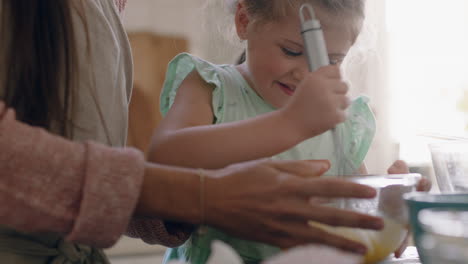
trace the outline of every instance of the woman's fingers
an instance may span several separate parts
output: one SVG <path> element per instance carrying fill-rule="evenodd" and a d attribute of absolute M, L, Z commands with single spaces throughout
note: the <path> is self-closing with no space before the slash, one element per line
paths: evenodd
<path fill-rule="evenodd" d="M 409 173 L 409 169 L 407 163 L 401 160 L 396 160 L 388 170 L 387 172 L 390 174 L 400 174 Z"/>
<path fill-rule="evenodd" d="M 339 226 L 360 228 L 378 230 L 382 229 L 384 227 L 384 223 L 381 218 L 352 211 L 333 208 L 334 207 L 322 206 L 312 206 L 308 211 L 303 214 L 308 214 L 307 218 L 310 220 L 326 224 L 332 226 Z"/>
<path fill-rule="evenodd" d="M 340 179 L 320 178 L 322 179 L 312 179 L 302 182 L 299 187 L 299 191 L 303 194 L 311 197 L 316 196 L 320 197 L 337 198 L 373 198 L 376 194 L 376 190 L 373 188 L 368 186 L 350 182 Z"/>
<path fill-rule="evenodd" d="M 312 177 L 316 177 L 320 176 L 324 173 L 329 170 L 330 166 L 330 162 L 327 160 L 309 160 L 305 161 L 270 161 L 270 165 L 271 165 L 276 169 L 284 173 L 287 173 L 295 176 L 306 177 L 304 178 Z"/>
<path fill-rule="evenodd" d="M 301 245 L 314 243 L 317 244 L 323 244 L 331 246 L 347 251 L 353 252 L 359 254 L 366 254 L 367 249 L 364 245 L 358 242 L 345 238 L 341 236 L 330 233 L 321 228 L 313 226 L 306 225 L 302 223 L 298 224 L 285 225 L 280 231 L 275 233 L 276 237 L 280 236 L 281 238 L 276 245 L 282 248 L 290 248 Z"/>
<path fill-rule="evenodd" d="M 336 235 L 329 233 L 318 228 L 314 228 L 310 227 L 310 231 L 306 232 L 304 229 L 302 233 L 306 235 L 306 237 L 285 239 L 284 248 L 289 248 L 301 245 L 314 243 L 327 245 L 341 249 L 347 251 L 352 252 L 363 255 L 367 252 L 366 246 L 358 242 Z"/>

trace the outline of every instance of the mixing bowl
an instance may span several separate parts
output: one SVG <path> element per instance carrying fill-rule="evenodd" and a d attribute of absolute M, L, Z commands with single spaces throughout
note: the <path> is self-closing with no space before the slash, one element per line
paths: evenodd
<path fill-rule="evenodd" d="M 373 187 L 377 190 L 377 196 L 372 199 L 339 199 L 334 201 L 330 206 L 332 206 L 378 216 L 383 218 L 385 226 L 383 230 L 377 231 L 343 227 L 333 227 L 313 222 L 308 223 L 313 226 L 322 228 L 326 231 L 360 242 L 368 247 L 368 251 L 365 257 L 365 264 L 377 263 L 387 257 L 397 249 L 401 244 L 408 232 L 408 211 L 405 203 L 403 199 L 403 194 L 415 191 L 417 183 L 421 178 L 421 174 L 396 174 L 392 175 L 378 175 L 356 176 L 345 177 L 348 180 Z"/>
<path fill-rule="evenodd" d="M 422 253 L 421 258 L 424 264 L 437 264 L 441 263 L 448 264 L 464 264 L 468 263 L 468 208 L 464 209 L 435 208 L 421 210 L 418 216 L 418 220 L 424 233 L 421 237 L 419 248 Z"/>
<path fill-rule="evenodd" d="M 415 244 L 418 250 L 420 256 L 423 261 L 425 260 L 425 253 L 422 249 L 422 238 L 425 234 L 425 231 L 422 227 L 418 217 L 421 210 L 431 208 L 443 208 L 447 209 L 468 210 L 468 194 L 439 194 L 417 193 L 409 193 L 404 195 L 404 197 L 409 208 L 409 212 L 411 227 L 413 231 L 414 239 Z M 421 216 L 421 219 L 427 219 L 427 216 Z"/>

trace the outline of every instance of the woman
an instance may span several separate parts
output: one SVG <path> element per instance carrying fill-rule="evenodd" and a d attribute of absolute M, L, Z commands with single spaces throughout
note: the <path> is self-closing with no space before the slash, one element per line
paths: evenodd
<path fill-rule="evenodd" d="M 146 163 L 141 153 L 132 149 L 124 148 L 127 128 L 127 110 L 132 84 L 132 67 L 130 47 L 119 17 L 125 3 L 121 0 L 84 0 L 80 1 L 34 0 L 0 0 L 1 24 L 0 60 L 4 63 L 0 73 L 0 123 L 0 263 L 109 263 L 100 249 L 111 246 L 128 227 L 128 234 L 140 237 L 148 243 L 159 243 L 171 247 L 180 245 L 189 235 L 193 225 L 205 224 L 217 227 L 231 234 L 284 247 L 313 242 L 319 242 L 358 252 L 366 251 L 363 246 L 306 226 L 307 219 L 330 224 L 379 229 L 382 224 L 380 219 L 355 213 L 333 210 L 317 210 L 321 205 L 309 202 L 310 197 L 350 197 L 367 198 L 375 195 L 375 191 L 367 187 L 339 181 L 315 178 L 330 167 L 327 161 L 277 162 L 265 160 L 239 164 L 215 171 L 199 171 Z"/>

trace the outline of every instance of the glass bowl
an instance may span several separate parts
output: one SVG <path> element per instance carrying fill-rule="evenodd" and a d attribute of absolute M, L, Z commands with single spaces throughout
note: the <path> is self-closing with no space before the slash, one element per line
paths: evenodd
<path fill-rule="evenodd" d="M 331 206 L 356 211 L 381 217 L 384 221 L 384 229 L 379 231 L 361 229 L 344 227 L 333 227 L 313 222 L 310 225 L 322 228 L 326 231 L 357 241 L 367 246 L 368 251 L 364 258 L 364 263 L 367 264 L 377 263 L 384 259 L 397 250 L 408 233 L 408 210 L 403 197 L 404 194 L 415 191 L 418 182 L 421 178 L 421 174 L 395 174 L 391 175 L 370 175 L 346 176 L 345 178 L 353 182 L 370 186 L 376 189 L 377 193 L 376 197 L 372 199 L 338 199 L 329 204 Z"/>

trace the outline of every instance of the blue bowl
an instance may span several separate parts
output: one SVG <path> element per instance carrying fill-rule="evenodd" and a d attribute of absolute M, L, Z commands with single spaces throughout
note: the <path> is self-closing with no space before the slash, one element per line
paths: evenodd
<path fill-rule="evenodd" d="M 421 249 L 421 239 L 424 234 L 424 231 L 418 219 L 418 215 L 421 210 L 427 208 L 439 208 L 464 209 L 468 210 L 468 194 L 432 194 L 416 192 L 404 194 L 404 198 L 408 206 L 409 210 L 410 223 L 411 227 L 414 237 L 414 241 L 421 259 L 423 263 L 427 263 L 424 257 L 424 253 Z"/>

